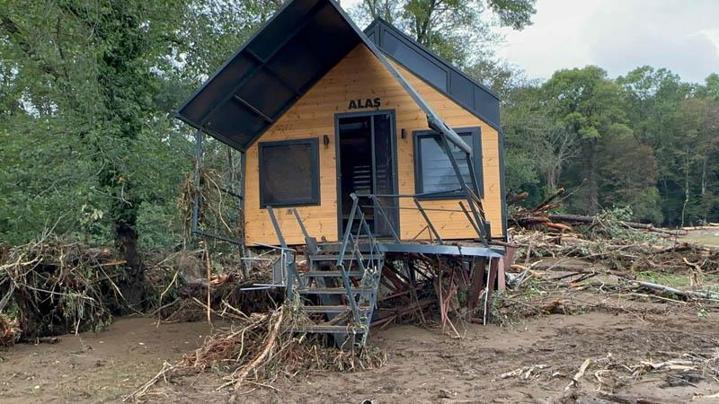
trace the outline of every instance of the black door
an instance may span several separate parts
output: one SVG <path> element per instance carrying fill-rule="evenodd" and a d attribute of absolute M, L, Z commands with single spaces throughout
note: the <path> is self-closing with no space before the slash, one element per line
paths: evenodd
<path fill-rule="evenodd" d="M 351 193 L 362 195 L 377 195 L 376 202 L 367 197 L 360 197 L 360 206 L 375 236 L 382 237 L 391 237 L 393 230 L 398 233 L 399 215 L 397 199 L 387 196 L 397 194 L 397 183 L 395 158 L 394 119 L 392 112 L 376 112 L 367 114 L 356 114 L 339 116 L 337 120 L 338 152 L 338 180 L 340 231 L 341 236 L 346 226 L 352 206 Z"/>

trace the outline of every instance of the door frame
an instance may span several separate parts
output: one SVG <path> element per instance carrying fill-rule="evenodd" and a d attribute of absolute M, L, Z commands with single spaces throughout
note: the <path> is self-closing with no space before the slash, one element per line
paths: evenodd
<path fill-rule="evenodd" d="M 398 149 L 396 118 L 396 113 L 395 109 L 384 109 L 380 110 L 336 113 L 334 117 L 336 172 L 337 223 L 338 233 L 337 242 L 342 240 L 344 228 L 342 214 L 342 195 L 340 138 L 339 127 L 339 120 L 343 118 L 360 117 L 372 117 L 376 115 L 383 115 L 388 114 L 390 119 L 392 158 L 393 186 L 395 195 L 399 193 L 398 167 Z M 374 168 L 376 163 L 374 145 L 374 136 L 373 132 L 371 141 L 372 147 L 373 187 L 374 189 Z M 400 213 L 398 209 L 396 212 L 396 226 L 395 230 L 401 239 L 400 222 Z M 397 199 L 397 206 L 400 207 L 400 201 Z M 390 216 L 393 213 L 387 212 Z"/>

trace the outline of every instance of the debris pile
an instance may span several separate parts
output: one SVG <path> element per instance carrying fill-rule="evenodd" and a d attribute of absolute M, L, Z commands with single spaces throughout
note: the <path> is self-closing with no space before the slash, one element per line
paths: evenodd
<path fill-rule="evenodd" d="M 320 370 L 353 371 L 381 367 L 386 360 L 386 355 L 377 349 L 366 347 L 360 350 L 356 350 L 349 346 L 344 349 L 329 347 L 321 342 L 319 337 L 298 334 L 293 331 L 303 321 L 297 310 L 286 304 L 277 309 L 266 313 L 254 313 L 248 316 L 229 306 L 223 315 L 224 320 L 232 321 L 232 328 L 219 330 L 209 337 L 201 347 L 194 351 L 186 354 L 175 364 L 166 363 L 157 375 L 128 396 L 124 400 L 137 400 L 149 394 L 150 389 L 160 381 L 173 377 L 180 377 L 210 369 L 224 371 L 224 383 L 218 388 L 231 387 L 238 389 L 246 388 L 269 387 L 280 376 L 294 377 L 302 372 Z"/>
<path fill-rule="evenodd" d="M 627 229 L 655 233 L 668 237 L 686 235 L 686 230 L 668 230 L 655 227 L 651 224 L 639 223 L 627 220 L 611 220 L 616 218 L 612 211 L 608 211 L 596 216 L 556 213 L 551 213 L 561 207 L 561 198 L 565 192 L 564 188 L 560 188 L 541 203 L 532 208 L 516 207 L 510 219 L 515 228 L 553 232 L 574 232 L 576 227 L 585 227 L 584 232 L 591 232 L 597 227 L 606 229 L 609 223 L 616 230 Z M 510 204 L 519 202 L 526 198 L 529 194 L 523 193 L 510 198 Z M 613 236 L 605 232 L 604 236 Z"/>
<path fill-rule="evenodd" d="M 547 211 L 558 206 L 554 201 L 561 191 L 534 209 L 521 209 L 515 214 L 512 240 L 519 248 L 516 255 L 516 262 L 507 272 L 507 283 L 510 290 L 495 301 L 494 314 L 502 320 L 533 315 L 580 312 L 587 308 L 572 302 L 573 292 L 587 291 L 633 299 L 649 299 L 665 303 L 696 304 L 705 307 L 719 307 L 719 249 L 687 242 L 679 238 L 685 231 L 672 231 L 627 221 L 625 212 L 607 211 L 594 217 L 552 214 Z"/>
<path fill-rule="evenodd" d="M 66 243 L 53 237 L 48 237 L 41 240 L 5 250 L 0 258 L 0 317 L 5 317 L 0 326 L 0 334 L 20 340 L 35 340 L 44 337 L 105 328 L 111 321 L 113 308 L 123 306 L 123 298 L 117 283 L 123 275 L 122 269 L 125 262 L 116 258 L 111 250 L 106 248 L 90 248 L 78 242 Z"/>
<path fill-rule="evenodd" d="M 178 251 L 164 257 L 153 257 L 147 260 L 155 264 L 149 264 L 146 276 L 151 293 L 152 306 L 156 308 L 152 312 L 161 322 L 176 322 L 199 321 L 206 319 L 208 306 L 213 310 L 222 311 L 229 307 L 234 307 L 246 313 L 261 312 L 276 308 L 275 302 L 283 300 L 283 293 L 279 289 L 265 290 L 250 287 L 256 284 L 264 284 L 271 283 L 271 270 L 255 264 L 246 276 L 240 269 L 241 265 L 235 254 L 212 254 L 205 244 L 205 248 Z"/>

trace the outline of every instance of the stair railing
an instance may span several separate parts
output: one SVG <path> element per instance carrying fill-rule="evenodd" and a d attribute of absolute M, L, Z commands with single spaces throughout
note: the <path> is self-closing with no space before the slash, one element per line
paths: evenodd
<path fill-rule="evenodd" d="M 337 257 L 336 266 L 341 274 L 343 285 L 346 290 L 354 320 L 358 324 L 360 320 L 359 310 L 352 290 L 352 286 L 344 262 L 345 262 L 345 256 L 351 242 L 353 250 L 355 250 L 355 242 L 352 236 L 352 229 L 357 211 L 358 211 L 358 198 L 353 192 L 350 196 L 353 201 L 345 231 L 343 236 L 343 240 Z"/>
<path fill-rule="evenodd" d="M 281 251 L 281 265 L 285 268 L 286 274 L 285 278 L 286 296 L 287 300 L 293 300 L 294 296 L 294 281 L 297 281 L 301 288 L 302 285 L 302 280 L 296 267 L 296 251 L 288 247 L 280 226 L 275 215 L 272 207 L 268 205 L 266 208 L 279 242 L 280 244 L 279 250 Z"/>
<path fill-rule="evenodd" d="M 383 264 L 383 253 L 380 249 L 379 243 L 370 227 L 365 214 L 359 204 L 359 197 L 353 192 L 350 196 L 353 202 L 348 219 L 336 263 L 336 267 L 341 271 L 343 283 L 348 295 L 355 323 L 365 325 L 369 324 L 367 313 L 371 314 L 376 302 L 376 287 Z M 372 290 L 370 293 L 362 292 L 359 300 L 361 305 L 366 305 L 369 309 L 366 313 L 360 309 L 347 272 L 348 268 L 354 261 L 363 275 L 360 288 Z M 392 230 L 396 237 L 396 232 Z"/>

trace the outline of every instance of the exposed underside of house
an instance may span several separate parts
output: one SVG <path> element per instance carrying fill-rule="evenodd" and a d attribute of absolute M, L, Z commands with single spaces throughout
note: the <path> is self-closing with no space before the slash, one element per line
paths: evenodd
<path fill-rule="evenodd" d="M 483 182 L 476 174 L 482 171 L 481 151 L 471 136 L 458 135 L 416 88 L 417 84 L 458 108 L 494 133 L 494 169 L 497 185 L 492 194 L 495 199 L 494 222 L 504 222 L 494 232 L 506 238 L 501 140 L 499 129 L 499 101 L 496 96 L 388 24 L 378 19 L 362 33 L 334 0 L 291 0 L 178 111 L 178 118 L 243 153 L 243 164 L 252 163 L 251 179 L 254 190 L 244 183 L 245 222 L 255 234 L 266 234 L 249 241 L 251 245 L 268 247 L 266 232 L 271 228 L 279 256 L 272 286 L 286 287 L 288 300 L 300 296 L 301 308 L 314 322 L 297 331 L 334 334 L 338 343 L 359 337 L 363 344 L 371 324 L 401 315 L 396 308 L 419 310 L 424 306 L 417 293 L 433 285 L 437 272 L 417 263 L 417 257 L 435 256 L 437 266 L 449 265 L 471 290 L 467 306 L 477 306 L 482 293 L 486 302 L 491 291 L 502 279 L 504 247 L 494 242 L 483 204 Z M 310 96 L 321 97 L 316 86 L 342 62 L 347 64 L 354 56 L 398 87 L 404 104 L 409 104 L 426 117 L 426 124 L 420 125 L 432 134 L 412 133 L 416 143 L 424 136 L 436 136 L 436 147 L 444 156 L 455 185 L 452 214 L 446 206 L 423 199 L 438 196 L 432 193 L 400 192 L 397 185 L 396 128 L 388 129 L 384 138 L 374 127 L 395 122 L 394 112 L 370 111 L 359 116 L 367 122 L 354 121 L 354 114 L 335 114 L 336 126 L 346 128 L 346 135 L 337 131 L 337 155 L 328 155 L 329 136 L 324 135 L 324 149 L 320 153 L 317 139 L 295 139 L 276 128 L 295 118 L 287 113 Z M 372 180 L 365 193 L 358 184 L 342 193 L 345 183 L 337 180 L 337 195 L 319 194 L 319 153 L 329 156 L 338 178 L 349 175 L 340 170 L 341 135 L 351 136 L 351 131 L 362 126 L 371 128 L 369 170 Z M 273 164 L 262 163 L 262 156 L 272 156 L 272 147 L 291 146 L 307 148 L 317 165 L 312 171 L 316 180 L 306 183 L 313 192 L 301 203 L 277 204 L 266 200 L 261 171 L 286 170 L 285 177 L 292 176 L 292 161 L 276 157 Z M 430 211 L 445 215 L 445 221 L 465 220 L 466 231 L 446 242 L 433 222 Z M 422 224 L 423 242 L 399 229 L 400 218 Z M 377 158 L 380 143 L 388 145 L 384 169 Z M 394 178 L 386 188 L 379 188 L 378 171 L 386 181 L 393 168 Z M 342 154 L 344 163 L 360 149 L 355 146 Z M 329 208 L 340 211 L 327 220 L 319 213 Z M 307 266 L 297 266 L 297 255 L 305 253 Z M 351 167 L 356 178 L 361 178 L 360 164 Z M 360 106 L 368 107 L 375 101 L 358 99 Z M 391 314 L 378 318 L 378 313 L 389 308 Z M 205 237 L 213 235 L 197 231 L 195 220 L 192 230 Z M 287 233 L 290 226 L 294 229 L 288 242 Z M 303 202 L 317 207 L 299 207 Z M 324 178 L 331 175 L 323 166 Z M 414 217 L 401 210 L 413 210 Z"/>

